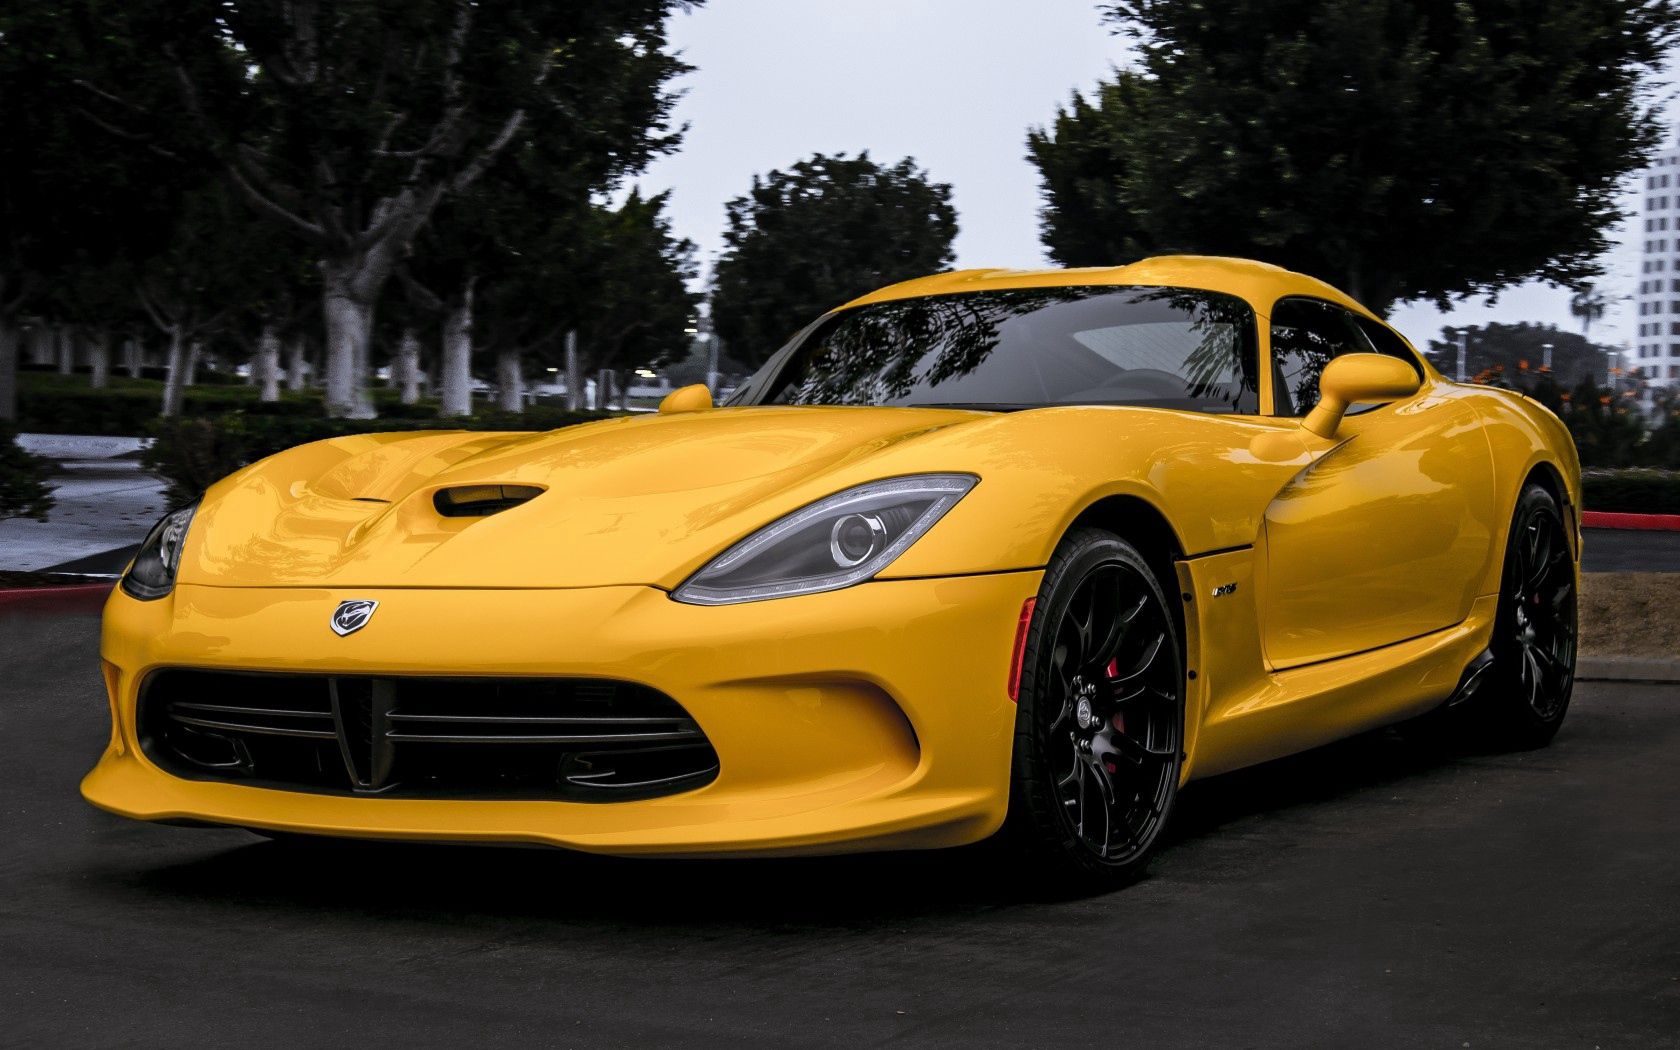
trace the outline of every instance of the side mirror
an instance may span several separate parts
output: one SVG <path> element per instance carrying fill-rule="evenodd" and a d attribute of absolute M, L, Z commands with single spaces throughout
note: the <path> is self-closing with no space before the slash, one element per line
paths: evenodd
<path fill-rule="evenodd" d="M 1379 354 L 1355 353 L 1336 357 L 1323 369 L 1319 384 L 1319 401 L 1303 421 L 1303 428 L 1316 436 L 1327 439 L 1333 437 L 1347 409 L 1353 404 L 1395 401 L 1416 394 L 1422 381 L 1411 365 L 1397 358 Z"/>
<path fill-rule="evenodd" d="M 673 414 L 710 410 L 713 406 L 711 392 L 705 384 L 694 384 L 676 389 L 662 399 L 658 408 L 659 414 Z"/>

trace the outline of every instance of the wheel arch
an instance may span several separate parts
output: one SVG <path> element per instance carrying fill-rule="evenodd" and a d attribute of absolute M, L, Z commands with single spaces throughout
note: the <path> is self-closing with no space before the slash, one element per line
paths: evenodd
<path fill-rule="evenodd" d="M 1572 546 L 1574 555 L 1579 561 L 1581 544 L 1579 529 L 1579 516 L 1570 495 L 1570 490 L 1560 467 L 1549 459 L 1540 459 L 1530 466 L 1513 496 L 1513 509 L 1518 498 L 1530 483 L 1539 484 L 1556 501 L 1566 525 L 1565 533 Z"/>
<path fill-rule="evenodd" d="M 1165 593 L 1175 596 L 1180 590 L 1174 564 L 1185 552 L 1177 531 L 1164 513 L 1149 500 L 1130 494 L 1114 494 L 1099 499 L 1080 511 L 1065 531 L 1084 526 L 1100 528 L 1115 534 L 1135 547 L 1143 554 Z M 1169 602 L 1179 613 L 1181 646 L 1183 639 L 1181 602 Z"/>
<path fill-rule="evenodd" d="M 1165 512 L 1148 498 L 1130 493 L 1115 493 L 1098 498 L 1082 509 L 1067 526 L 1063 536 L 1080 527 L 1094 527 L 1113 533 L 1137 549 L 1156 577 L 1173 617 L 1181 662 L 1190 680 L 1185 682 L 1184 705 L 1180 744 L 1185 756 L 1180 778 L 1187 776 L 1194 758 L 1201 722 L 1206 706 L 1203 681 L 1196 681 L 1196 668 L 1202 667 L 1200 623 L 1190 621 L 1196 607 L 1187 605 L 1188 596 L 1179 577 L 1179 565 L 1186 552 L 1179 532 Z"/>

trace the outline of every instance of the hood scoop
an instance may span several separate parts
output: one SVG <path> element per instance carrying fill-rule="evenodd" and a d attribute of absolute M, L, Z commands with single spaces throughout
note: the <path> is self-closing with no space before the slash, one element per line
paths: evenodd
<path fill-rule="evenodd" d="M 484 517 L 515 507 L 532 499 L 544 491 L 542 487 L 530 485 L 506 485 L 481 484 L 441 488 L 434 493 L 433 504 L 437 512 L 444 517 Z"/>

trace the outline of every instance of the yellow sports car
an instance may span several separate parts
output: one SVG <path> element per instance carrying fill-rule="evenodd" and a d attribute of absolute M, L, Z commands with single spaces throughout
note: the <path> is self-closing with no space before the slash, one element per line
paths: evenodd
<path fill-rule="evenodd" d="M 114 731 L 82 791 L 93 804 L 130 817 L 309 835 L 542 844 L 616 854 L 781 854 L 954 846 L 997 836 L 1046 877 L 1068 886 L 1116 885 L 1140 872 L 1183 784 L 1404 719 L 1534 747 L 1556 733 L 1570 696 L 1575 655 L 1580 467 L 1558 419 L 1516 392 L 1448 383 L 1383 321 L 1329 285 L 1264 263 L 1173 256 L 1107 269 L 948 272 L 867 294 L 805 327 L 719 409 L 702 387 L 675 391 L 657 413 L 532 434 L 434 432 L 344 437 L 299 447 L 240 470 L 158 524 L 106 606 L 102 652 Z"/>

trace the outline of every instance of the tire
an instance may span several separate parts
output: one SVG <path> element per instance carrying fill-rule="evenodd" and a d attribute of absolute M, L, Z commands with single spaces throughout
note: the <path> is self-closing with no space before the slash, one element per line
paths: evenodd
<path fill-rule="evenodd" d="M 1569 542 L 1569 532 L 1555 498 L 1543 487 L 1530 482 L 1520 494 L 1512 520 L 1490 650 L 1494 659 L 1487 683 L 1472 700 L 1472 714 L 1484 740 L 1493 747 L 1528 750 L 1547 745 L 1556 734 L 1568 709 L 1574 679 L 1578 625 L 1575 561 Z"/>
<path fill-rule="evenodd" d="M 1184 667 L 1174 612 L 1154 573 L 1135 547 L 1107 531 L 1081 527 L 1065 537 L 1046 569 L 1025 644 L 1013 751 L 1011 794 L 1003 837 L 1040 887 L 1053 892 L 1101 892 L 1127 884 L 1142 876 L 1175 800 L 1182 766 Z"/>

